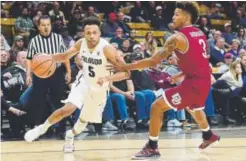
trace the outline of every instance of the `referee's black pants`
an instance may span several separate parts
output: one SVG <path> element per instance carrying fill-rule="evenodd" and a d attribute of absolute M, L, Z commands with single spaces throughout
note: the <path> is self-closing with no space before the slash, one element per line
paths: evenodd
<path fill-rule="evenodd" d="M 33 76 L 33 80 L 31 96 L 29 98 L 26 105 L 26 110 L 27 110 L 31 127 L 32 127 L 36 125 L 40 125 L 50 114 L 50 113 L 64 105 L 61 102 L 61 100 L 65 99 L 66 95 L 66 90 L 65 69 L 62 65 L 62 67 L 58 67 L 55 72 L 51 77 L 44 79 L 42 79 L 34 75 Z"/>

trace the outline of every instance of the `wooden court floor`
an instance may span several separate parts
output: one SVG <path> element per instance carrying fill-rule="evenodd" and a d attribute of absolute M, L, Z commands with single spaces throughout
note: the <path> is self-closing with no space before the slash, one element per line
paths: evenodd
<path fill-rule="evenodd" d="M 64 140 L 42 140 L 31 143 L 27 143 L 23 141 L 1 142 L 1 160 L 4 161 L 129 161 L 132 155 L 139 151 L 146 142 L 147 133 L 139 135 L 140 134 L 117 135 L 110 137 L 86 136 L 84 140 L 75 140 L 76 151 L 72 154 L 64 154 L 62 151 Z M 200 152 L 197 147 L 201 142 L 200 133 L 190 133 L 185 135 L 191 135 L 188 137 L 178 134 L 174 135 L 165 132 L 166 135 L 172 135 L 172 137 L 160 137 L 159 147 L 162 157 L 157 161 L 230 161 L 246 161 L 246 137 L 245 133 L 233 131 L 236 137 L 226 135 L 226 132 L 223 132 L 224 138 L 214 147 L 212 147 L 203 152 Z"/>

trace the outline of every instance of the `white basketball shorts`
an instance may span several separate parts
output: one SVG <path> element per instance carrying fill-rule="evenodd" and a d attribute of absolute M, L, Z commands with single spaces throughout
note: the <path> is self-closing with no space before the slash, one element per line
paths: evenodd
<path fill-rule="evenodd" d="M 80 71 L 77 76 L 76 80 L 72 85 L 71 91 L 68 97 L 64 102 L 67 103 L 71 103 L 81 110 L 80 114 L 80 118 L 85 121 L 93 123 L 101 123 L 102 121 L 102 114 L 104 110 L 104 108 L 106 104 L 108 92 L 107 89 L 104 88 L 96 90 L 92 90 L 84 78 L 83 73 Z"/>

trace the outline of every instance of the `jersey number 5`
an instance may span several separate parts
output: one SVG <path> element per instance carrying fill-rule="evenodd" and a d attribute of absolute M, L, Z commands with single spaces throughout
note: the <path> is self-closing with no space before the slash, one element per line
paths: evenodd
<path fill-rule="evenodd" d="M 207 54 L 206 49 L 207 48 L 206 44 L 203 39 L 199 39 L 199 43 L 202 47 L 203 48 L 203 52 L 202 55 L 206 58 L 207 58 Z"/>
<path fill-rule="evenodd" d="M 88 66 L 89 72 L 89 76 L 91 77 L 95 77 L 94 67 L 90 66 Z"/>

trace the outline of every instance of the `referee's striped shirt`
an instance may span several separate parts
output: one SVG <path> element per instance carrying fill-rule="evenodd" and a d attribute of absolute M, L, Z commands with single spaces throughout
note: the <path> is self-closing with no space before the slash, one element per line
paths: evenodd
<path fill-rule="evenodd" d="M 27 54 L 27 59 L 31 60 L 35 54 L 40 53 L 52 54 L 57 53 L 62 53 L 66 51 L 67 49 L 63 41 L 63 40 L 62 36 L 55 33 L 51 33 L 50 36 L 46 37 L 41 35 L 40 34 L 31 39 L 31 41 L 29 42 Z"/>

